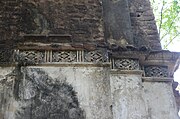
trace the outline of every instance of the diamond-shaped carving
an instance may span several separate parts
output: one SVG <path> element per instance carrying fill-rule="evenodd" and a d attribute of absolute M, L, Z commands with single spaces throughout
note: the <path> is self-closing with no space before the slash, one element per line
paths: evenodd
<path fill-rule="evenodd" d="M 76 56 L 77 58 L 77 56 L 76 52 L 70 51 L 62 51 L 58 52 L 53 52 L 53 62 L 76 62 L 77 60 Z"/>
<path fill-rule="evenodd" d="M 100 51 L 89 51 L 91 52 L 86 52 L 85 55 L 85 61 L 90 62 L 102 62 L 106 61 L 104 57 L 102 52 Z"/>
<path fill-rule="evenodd" d="M 40 63 L 44 62 L 44 57 L 45 53 L 40 51 L 23 51 L 21 52 L 20 53 L 20 58 L 26 61 L 32 61 L 30 62 Z"/>
<path fill-rule="evenodd" d="M 114 62 L 114 67 L 122 70 L 138 70 L 139 68 L 139 64 L 138 60 L 134 59 L 116 59 Z"/>
<path fill-rule="evenodd" d="M 145 70 L 144 68 L 145 72 L 146 77 L 168 77 L 168 67 L 162 66 L 145 66 Z"/>

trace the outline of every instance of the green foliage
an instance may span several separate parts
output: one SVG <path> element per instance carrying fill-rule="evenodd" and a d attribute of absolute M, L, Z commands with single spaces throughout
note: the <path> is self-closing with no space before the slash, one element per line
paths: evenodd
<path fill-rule="evenodd" d="M 180 0 L 151 0 L 152 7 L 154 12 L 158 28 L 159 33 L 160 35 L 161 43 L 164 44 L 163 48 L 165 49 L 167 48 L 169 44 L 173 43 L 174 40 L 176 40 L 180 39 Z"/>

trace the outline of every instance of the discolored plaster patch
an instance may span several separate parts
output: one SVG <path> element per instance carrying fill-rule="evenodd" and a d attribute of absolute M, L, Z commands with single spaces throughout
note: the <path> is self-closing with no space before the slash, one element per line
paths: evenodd
<path fill-rule="evenodd" d="M 1 83 L 0 82 L 1 98 L 1 102 L 3 102 L 0 106 L 2 110 L 0 111 L 3 115 L 1 116 L 6 119 L 32 119 L 30 118 L 37 119 L 53 119 L 57 118 L 66 119 L 85 119 L 85 114 L 83 110 L 79 107 L 79 103 L 75 92 L 72 86 L 65 81 L 61 81 L 57 79 L 52 78 L 40 68 L 32 68 L 27 70 L 26 68 L 22 68 L 20 72 L 18 77 L 9 77 L 14 73 L 10 73 L 10 74 L 5 77 L 7 77 L 5 82 Z M 15 79 L 19 77 L 19 80 Z"/>

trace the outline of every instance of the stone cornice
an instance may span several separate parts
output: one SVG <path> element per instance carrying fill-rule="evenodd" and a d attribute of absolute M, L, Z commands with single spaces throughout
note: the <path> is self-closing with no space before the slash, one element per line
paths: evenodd
<path fill-rule="evenodd" d="M 179 64 L 180 53 L 167 51 L 165 50 L 153 51 L 149 49 L 145 48 L 136 48 L 132 46 L 121 47 L 109 46 L 105 46 L 108 44 L 102 43 L 98 44 L 94 43 L 76 43 L 72 41 L 70 35 L 35 35 L 31 34 L 24 36 L 24 40 L 18 44 L 12 56 L 13 57 L 10 64 L 14 64 L 12 62 L 17 62 L 22 65 L 29 65 L 27 66 L 36 65 L 46 65 L 48 66 L 52 65 L 56 65 L 69 63 L 70 64 L 81 64 L 88 63 L 97 64 L 110 63 L 113 70 L 118 70 L 122 72 L 134 72 L 138 70 L 142 70 L 145 77 L 168 78 L 172 78 L 175 71 Z M 1 64 L 6 65 L 6 52 L 9 52 L 1 48 L 0 57 L 2 59 Z M 7 61 L 9 61 L 8 57 Z"/>
<path fill-rule="evenodd" d="M 145 51 L 141 51 L 138 50 L 134 51 L 120 51 L 111 53 L 111 57 L 121 59 L 125 58 L 129 59 L 127 58 L 134 59 L 138 59 L 142 65 L 143 64 L 144 64 L 150 61 L 162 63 L 167 62 L 176 62 L 180 55 L 180 53 L 178 52 L 171 52 L 166 50 L 152 51 L 151 50 Z"/>
<path fill-rule="evenodd" d="M 142 77 L 142 81 L 145 82 L 172 82 L 173 80 L 173 78 L 169 78 L 155 77 Z"/>
<path fill-rule="evenodd" d="M 140 68 L 138 69 L 144 70 L 146 78 L 147 77 L 173 77 L 173 74 L 177 68 L 179 64 L 179 61 L 180 53 L 176 52 L 172 52 L 164 50 L 160 50 L 162 51 L 119 51 L 111 54 L 111 59 L 113 59 L 112 61 L 115 59 L 120 61 L 124 60 L 125 61 L 124 59 L 128 60 L 129 64 L 125 63 L 124 62 L 124 66 L 126 65 L 129 67 L 128 65 L 134 65 L 134 63 L 129 63 L 133 60 L 137 62 L 138 59 Z M 120 64 L 122 64 L 121 62 Z"/>
<path fill-rule="evenodd" d="M 119 74 L 124 75 L 122 74 L 128 75 L 126 74 L 133 75 L 137 75 L 142 76 L 144 72 L 141 70 L 123 70 L 115 69 L 111 69 L 110 73 L 111 71 L 111 74 Z"/>
<path fill-rule="evenodd" d="M 47 63 L 37 64 L 33 66 L 34 65 L 27 66 L 30 67 L 110 67 L 110 63 L 106 62 L 108 63 L 97 63 L 83 62 L 79 62 L 71 63 L 63 62 L 61 63 Z"/>

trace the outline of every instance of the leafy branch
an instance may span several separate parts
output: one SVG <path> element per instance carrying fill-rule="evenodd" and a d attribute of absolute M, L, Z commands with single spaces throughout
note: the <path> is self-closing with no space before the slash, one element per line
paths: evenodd
<path fill-rule="evenodd" d="M 161 33 L 161 29 L 162 25 L 163 21 L 162 23 L 163 17 L 163 12 L 165 3 L 164 0 L 163 0 L 163 4 L 161 8 L 160 14 L 160 18 L 159 31 L 159 36 Z"/>
<path fill-rule="evenodd" d="M 166 44 L 162 47 L 164 47 L 164 49 L 168 49 L 166 48 L 175 41 L 175 40 L 180 39 L 180 33 L 179 35 L 180 27 L 180 23 L 178 23 L 180 20 L 180 1 L 176 0 L 160 0 L 162 1 L 151 0 L 152 5 L 156 19 L 157 24 L 161 42 L 163 42 Z"/>
<path fill-rule="evenodd" d="M 180 33 L 176 34 L 164 47 L 167 49 L 167 48 L 173 41 L 175 39 L 180 35 Z"/>

